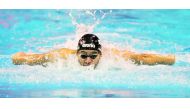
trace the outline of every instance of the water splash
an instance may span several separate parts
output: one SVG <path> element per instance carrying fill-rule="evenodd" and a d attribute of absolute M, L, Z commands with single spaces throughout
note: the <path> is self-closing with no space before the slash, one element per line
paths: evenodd
<path fill-rule="evenodd" d="M 95 28 L 96 27 L 101 23 L 101 19 L 102 21 L 106 16 L 106 15 L 111 13 L 113 11 L 109 10 L 108 13 L 106 10 L 105 12 L 102 10 L 70 10 L 68 14 L 70 16 L 72 24 L 74 25 L 76 29 L 75 32 L 75 36 L 70 39 L 66 39 L 68 40 L 64 43 L 64 47 L 69 48 L 76 49 L 76 44 L 77 44 L 79 39 L 85 34 L 89 33 L 93 33 Z M 85 21 L 81 21 L 81 19 L 86 19 Z M 82 13 L 80 14 L 77 13 Z"/>
<path fill-rule="evenodd" d="M 75 13 L 79 13 L 77 12 L 73 13 L 72 9 L 69 13 L 70 18 L 71 16 L 72 23 L 76 28 L 76 35 L 77 39 L 78 39 L 83 35 L 87 33 L 91 33 L 93 32 L 95 27 L 102 22 L 100 21 L 103 20 L 106 16 L 106 15 L 111 13 L 112 12 L 111 10 L 107 12 L 105 12 L 102 10 L 82 10 L 78 11 L 80 12 L 83 11 L 81 12 L 85 14 L 77 14 L 78 16 L 75 15 Z M 80 22 L 80 18 L 81 20 L 82 18 L 86 18 L 86 21 L 84 22 Z M 92 19 L 89 23 L 88 19 Z M 97 14 L 98 12 L 99 14 L 99 15 Z"/>

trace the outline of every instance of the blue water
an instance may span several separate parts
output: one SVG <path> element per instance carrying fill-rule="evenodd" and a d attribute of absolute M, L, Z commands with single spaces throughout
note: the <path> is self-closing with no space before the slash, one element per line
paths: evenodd
<path fill-rule="evenodd" d="M 134 98 L 139 97 L 158 97 L 162 98 L 169 97 L 173 98 L 184 97 L 190 97 L 190 47 L 189 43 L 190 39 L 190 10 L 0 10 L 0 97 L 95 97 L 112 97 L 110 98 L 119 97 L 130 97 Z M 11 55 L 17 52 L 23 51 L 26 52 L 43 53 L 55 49 L 65 47 L 75 49 L 77 48 L 77 39 L 86 32 L 91 32 L 98 35 L 101 40 L 103 46 L 107 47 L 109 46 L 141 53 L 174 54 L 176 57 L 176 62 L 173 66 L 162 65 L 150 66 L 144 65 L 138 66 L 131 63 L 122 61 L 118 62 L 114 62 L 110 57 L 103 57 L 101 62 L 96 70 L 87 70 L 77 65 L 77 62 L 75 58 L 71 57 L 69 61 L 55 63 L 51 64 L 47 67 L 22 65 L 17 66 L 12 64 L 11 59 Z"/>

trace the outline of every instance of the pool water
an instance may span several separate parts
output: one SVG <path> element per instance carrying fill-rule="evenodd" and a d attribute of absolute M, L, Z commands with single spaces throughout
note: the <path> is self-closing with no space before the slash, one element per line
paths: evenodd
<path fill-rule="evenodd" d="M 63 97 L 68 98 L 72 97 L 115 98 L 127 98 L 125 97 L 136 98 L 157 97 L 161 98 L 172 97 L 170 98 L 190 97 L 190 47 L 189 43 L 190 39 L 190 10 L 36 10 L 0 10 L 0 93 L 0 97 L 39 97 L 43 98 L 50 97 Z M 96 70 L 89 68 L 85 68 L 79 65 L 75 56 L 70 56 L 68 60 L 61 60 L 56 63 L 50 63 L 47 68 L 38 65 L 34 66 L 22 65 L 13 65 L 11 59 L 12 54 L 20 51 L 38 53 L 44 53 L 54 49 L 67 47 L 66 48 L 76 49 L 78 40 L 84 33 L 95 33 L 100 39 L 103 47 L 114 47 L 128 50 L 140 53 L 173 54 L 176 56 L 176 62 L 173 66 L 161 65 L 150 66 L 146 65 L 136 65 L 131 62 L 126 62 L 122 59 L 116 62 L 112 58 L 112 56 L 103 56 Z"/>

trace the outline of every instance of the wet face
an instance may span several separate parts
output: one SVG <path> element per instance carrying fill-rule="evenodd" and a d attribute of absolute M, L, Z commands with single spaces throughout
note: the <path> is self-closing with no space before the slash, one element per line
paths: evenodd
<path fill-rule="evenodd" d="M 79 63 L 83 66 L 95 65 L 95 67 L 98 63 L 100 59 L 101 55 L 97 50 L 79 50 L 77 54 L 78 59 Z"/>

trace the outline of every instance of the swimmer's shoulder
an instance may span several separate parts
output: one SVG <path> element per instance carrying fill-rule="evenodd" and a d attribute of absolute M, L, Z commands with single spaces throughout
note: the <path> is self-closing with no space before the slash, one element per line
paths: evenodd
<path fill-rule="evenodd" d="M 62 48 L 58 51 L 68 54 L 76 54 L 77 50 L 66 48 Z"/>
<path fill-rule="evenodd" d="M 103 50 L 105 53 L 108 52 L 115 55 L 122 55 L 120 56 L 125 55 L 130 55 L 134 53 L 128 50 L 121 50 L 117 48 L 103 48 Z"/>
<path fill-rule="evenodd" d="M 60 57 L 66 59 L 68 56 L 76 54 L 77 50 L 66 48 L 62 48 L 54 50 L 53 50 L 47 53 L 50 57 Z"/>
<path fill-rule="evenodd" d="M 66 48 L 61 48 L 59 49 L 58 49 L 50 51 L 50 52 L 54 53 L 53 52 L 67 54 L 74 54 L 78 51 L 77 50 Z"/>

